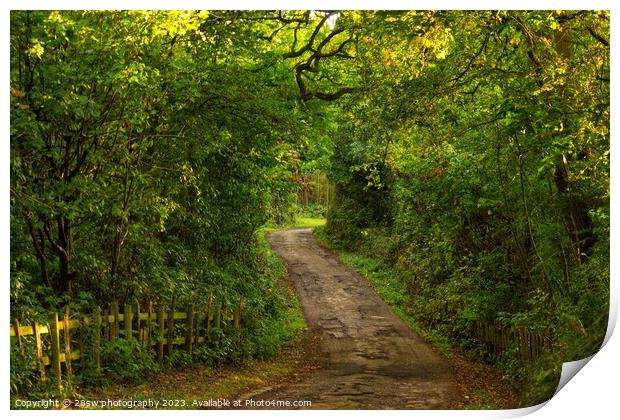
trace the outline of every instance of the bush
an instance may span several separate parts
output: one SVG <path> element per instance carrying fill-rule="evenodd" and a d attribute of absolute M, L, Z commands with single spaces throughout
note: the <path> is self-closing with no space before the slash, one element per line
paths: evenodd
<path fill-rule="evenodd" d="M 20 396 L 27 395 L 37 383 L 36 377 L 36 356 L 34 346 L 24 346 L 23 355 L 16 345 L 10 345 L 10 395 L 12 400 Z"/>
<path fill-rule="evenodd" d="M 299 209 L 299 214 L 304 217 L 315 218 L 324 218 L 327 212 L 327 208 L 325 205 L 318 203 L 310 203 L 306 206 L 304 206 Z"/>
<path fill-rule="evenodd" d="M 106 382 L 140 383 L 146 381 L 159 371 L 159 366 L 153 359 L 152 354 L 141 346 L 135 338 L 129 339 L 119 339 L 105 343 L 102 347 L 101 354 L 102 365 L 106 367 L 103 370 Z"/>

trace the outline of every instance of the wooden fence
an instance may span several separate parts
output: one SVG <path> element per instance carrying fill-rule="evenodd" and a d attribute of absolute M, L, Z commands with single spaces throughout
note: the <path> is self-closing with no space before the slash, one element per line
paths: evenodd
<path fill-rule="evenodd" d="M 154 350 L 158 363 L 162 365 L 165 355 L 172 354 L 174 346 L 181 346 L 183 350 L 191 353 L 195 347 L 208 344 L 217 335 L 240 334 L 242 303 L 233 308 L 227 308 L 213 302 L 213 295 L 210 294 L 206 306 L 197 308 L 192 304 L 187 305 L 184 312 L 176 311 L 174 299 L 171 305 L 160 305 L 156 307 L 150 302 L 142 305 L 137 302 L 133 304 L 124 304 L 121 311 L 118 303 L 113 303 L 102 311 L 99 307 L 90 315 L 71 314 L 67 307 L 62 314 L 52 313 L 47 323 L 35 322 L 31 325 L 22 326 L 17 318 L 13 322 L 10 335 L 23 355 L 28 345 L 34 345 L 40 380 L 45 380 L 48 365 L 56 380 L 60 382 L 62 375 L 71 376 L 76 367 L 85 368 L 87 355 L 93 367 L 101 368 L 101 347 L 105 341 L 113 341 L 119 338 L 136 338 L 141 345 Z"/>
<path fill-rule="evenodd" d="M 552 349 L 552 341 L 549 334 L 534 332 L 524 327 L 508 328 L 495 322 L 489 322 L 475 321 L 471 326 L 471 336 L 483 345 L 488 353 L 496 355 L 500 355 L 511 348 L 516 348 L 517 356 L 522 362 L 527 363 L 531 362 L 538 358 L 544 351 Z"/>

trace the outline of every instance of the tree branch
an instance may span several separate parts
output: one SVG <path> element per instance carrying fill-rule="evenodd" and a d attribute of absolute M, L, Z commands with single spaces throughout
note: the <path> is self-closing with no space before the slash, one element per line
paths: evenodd
<path fill-rule="evenodd" d="M 588 30 L 589 33 L 597 40 L 602 44 L 607 47 L 609 47 L 609 41 L 605 39 L 602 35 L 598 34 L 593 27 L 589 27 Z"/>
<path fill-rule="evenodd" d="M 283 55 L 285 59 L 298 57 L 307 51 L 312 50 L 314 42 L 320 30 L 323 26 L 327 20 L 333 13 L 326 13 L 316 26 L 307 43 L 297 51 L 293 50 L 290 52 Z"/>
<path fill-rule="evenodd" d="M 47 238 L 50 243 L 53 247 L 58 253 L 63 255 L 68 258 L 68 254 L 66 250 L 62 247 L 55 241 L 53 239 L 51 235 L 51 230 L 49 222 L 48 222 L 44 224 L 44 231 Z"/>
<path fill-rule="evenodd" d="M 456 82 L 468 72 L 476 59 L 481 55 L 485 48 L 488 43 L 488 42 L 490 35 L 487 31 L 487 33 L 483 42 L 480 48 L 475 55 L 471 58 L 466 67 L 459 75 L 448 81 L 451 82 Z"/>

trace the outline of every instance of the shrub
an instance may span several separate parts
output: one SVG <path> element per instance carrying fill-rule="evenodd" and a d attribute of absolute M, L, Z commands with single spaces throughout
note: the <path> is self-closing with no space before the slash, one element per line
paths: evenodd
<path fill-rule="evenodd" d="M 105 380 L 111 382 L 125 382 L 140 383 L 150 378 L 159 371 L 159 366 L 153 359 L 151 353 L 142 347 L 136 339 L 118 339 L 114 341 L 107 342 L 102 346 L 101 355 L 102 365 L 106 367 L 103 370 L 105 376 Z"/>

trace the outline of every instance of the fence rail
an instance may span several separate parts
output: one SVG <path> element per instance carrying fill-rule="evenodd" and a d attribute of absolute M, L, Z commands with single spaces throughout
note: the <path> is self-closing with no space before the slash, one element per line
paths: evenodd
<path fill-rule="evenodd" d="M 96 308 L 92 314 L 71 314 L 67 307 L 62 314 L 52 313 L 47 323 L 42 324 L 36 321 L 31 325 L 21 325 L 18 319 L 13 320 L 10 336 L 22 355 L 28 346 L 34 346 L 40 380 L 46 379 L 46 367 L 50 366 L 53 376 L 60 382 L 63 375 L 71 376 L 75 367 L 83 368 L 88 364 L 85 360 L 87 355 L 92 367 L 101 368 L 101 348 L 104 343 L 122 338 L 135 338 L 142 346 L 153 349 L 159 364 L 163 363 L 165 354 L 171 355 L 175 346 L 182 346 L 184 350 L 191 353 L 197 346 L 209 344 L 216 336 L 227 335 L 240 336 L 242 303 L 231 309 L 213 302 L 213 295 L 210 294 L 206 305 L 196 308 L 194 304 L 187 305 L 184 311 L 177 311 L 175 301 L 168 305 L 160 305 L 156 307 L 150 302 L 143 304 L 137 303 L 125 303 L 121 308 L 118 303 L 114 302 L 104 309 Z M 80 361 L 79 366 L 74 366 L 74 361 Z"/>

